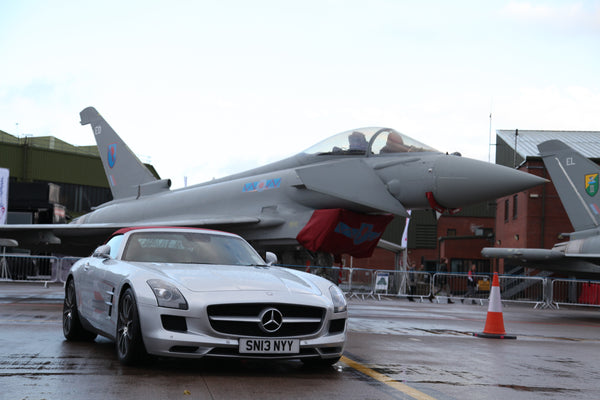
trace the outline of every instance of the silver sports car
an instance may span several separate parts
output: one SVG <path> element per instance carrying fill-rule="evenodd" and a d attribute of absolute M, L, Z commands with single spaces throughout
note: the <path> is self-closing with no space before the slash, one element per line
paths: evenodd
<path fill-rule="evenodd" d="M 329 281 L 314 275 L 266 264 L 251 246 L 239 236 L 227 233 L 193 228 L 132 228 L 118 231 L 90 257 L 79 260 L 72 268 L 66 281 L 63 314 L 63 333 L 68 340 L 94 340 L 98 333 L 115 341 L 119 360 L 125 364 L 134 364 L 148 355 L 194 358 L 218 357 L 276 359 L 300 359 L 307 363 L 326 365 L 335 363 L 341 356 L 346 338 L 347 305 L 342 291 Z"/>

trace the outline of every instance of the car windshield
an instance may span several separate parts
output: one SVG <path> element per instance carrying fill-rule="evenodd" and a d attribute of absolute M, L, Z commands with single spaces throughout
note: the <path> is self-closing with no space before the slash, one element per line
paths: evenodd
<path fill-rule="evenodd" d="M 202 232 L 154 232 L 140 231 L 130 235 L 123 253 L 122 259 L 128 261 L 170 263 L 241 265 L 265 265 L 264 261 L 248 243 L 238 237 L 213 234 Z"/>
<path fill-rule="evenodd" d="M 435 149 L 390 128 L 369 127 L 352 130 L 340 133 L 328 138 L 303 152 L 307 154 L 330 155 L 380 155 L 392 153 L 415 152 L 438 152 Z"/>

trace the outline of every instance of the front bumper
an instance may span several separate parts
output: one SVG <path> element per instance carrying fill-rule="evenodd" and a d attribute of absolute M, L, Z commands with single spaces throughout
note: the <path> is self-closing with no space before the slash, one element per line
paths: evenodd
<path fill-rule="evenodd" d="M 206 307 L 195 307 L 191 304 L 189 310 L 180 310 L 164 308 L 146 304 L 138 304 L 138 308 L 143 339 L 146 350 L 151 355 L 187 358 L 217 357 L 224 358 L 267 359 L 326 359 L 339 358 L 342 354 L 346 339 L 346 326 L 347 312 L 333 314 L 329 308 L 325 314 L 320 329 L 316 332 L 309 335 L 283 337 L 289 339 L 298 339 L 300 344 L 300 351 L 296 354 L 239 354 L 239 339 L 246 336 L 219 333 L 212 328 L 206 313 Z M 263 338 L 257 336 L 251 338 Z"/>

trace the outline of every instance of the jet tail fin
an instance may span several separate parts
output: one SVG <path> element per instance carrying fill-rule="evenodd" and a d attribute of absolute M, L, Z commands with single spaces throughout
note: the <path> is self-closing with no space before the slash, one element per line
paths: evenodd
<path fill-rule="evenodd" d="M 598 204 L 600 202 L 599 185 L 600 167 L 567 145 L 558 140 L 549 140 L 538 145 L 538 149 L 575 231 L 579 231 L 597 228 L 600 224 L 600 208 Z"/>
<path fill-rule="evenodd" d="M 103 165 L 113 197 L 116 200 L 128 197 L 138 197 L 143 194 L 149 194 L 156 191 L 156 187 L 164 188 L 170 186 L 168 180 L 159 181 L 142 163 L 98 112 L 94 107 L 88 107 L 80 112 L 81 125 L 91 124 Z M 149 186 L 153 190 L 148 190 Z"/>

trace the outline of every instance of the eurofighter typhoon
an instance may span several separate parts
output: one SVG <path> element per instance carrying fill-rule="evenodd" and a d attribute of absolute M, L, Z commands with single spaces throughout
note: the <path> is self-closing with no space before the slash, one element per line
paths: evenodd
<path fill-rule="evenodd" d="M 292 157 L 244 172 L 181 189 L 170 190 L 170 180 L 155 178 L 97 111 L 91 106 L 80 112 L 81 125 L 91 125 L 113 197 L 112 201 L 102 204 L 68 224 L 26 225 L 7 225 L 0 227 L 0 237 L 17 239 L 22 247 L 87 256 L 100 241 L 119 228 L 142 226 L 182 226 L 215 228 L 238 233 L 261 251 L 269 250 L 288 255 L 290 260 L 307 249 L 316 254 L 352 254 L 358 256 L 369 255 L 392 216 L 407 217 L 407 210 L 428 209 L 444 212 L 511 194 L 545 182 L 542 178 L 505 167 L 438 151 L 391 128 L 361 128 L 337 134 Z"/>

